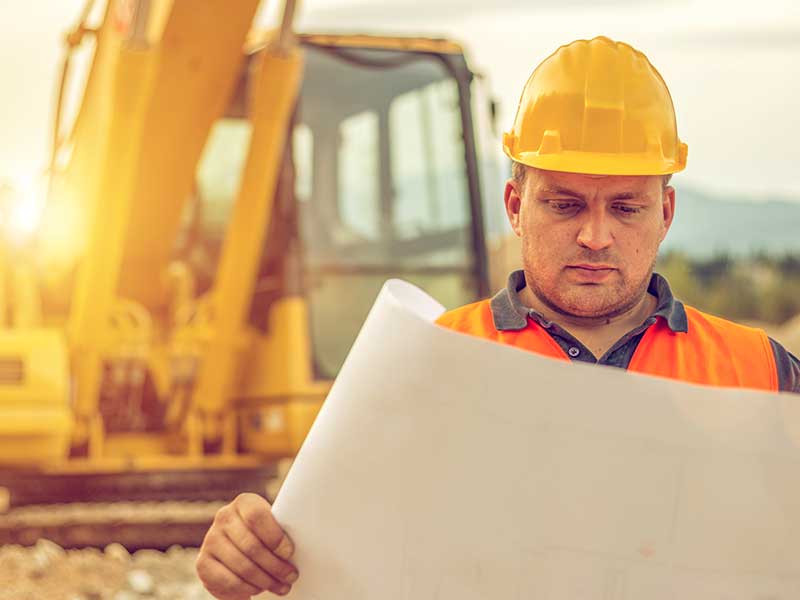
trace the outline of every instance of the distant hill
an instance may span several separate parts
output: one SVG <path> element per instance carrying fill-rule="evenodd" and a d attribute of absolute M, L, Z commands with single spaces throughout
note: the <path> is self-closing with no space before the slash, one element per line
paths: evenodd
<path fill-rule="evenodd" d="M 695 257 L 704 257 L 719 253 L 727 253 L 737 255 L 750 254 L 761 251 L 775 255 L 800 254 L 800 203 L 782 199 L 753 200 L 745 198 L 732 198 L 715 196 L 677 184 L 676 216 L 672 228 L 663 245 L 662 250 L 679 250 Z"/>

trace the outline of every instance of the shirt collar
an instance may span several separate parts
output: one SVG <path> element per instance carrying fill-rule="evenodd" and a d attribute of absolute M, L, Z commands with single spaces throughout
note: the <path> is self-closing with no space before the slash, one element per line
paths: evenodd
<path fill-rule="evenodd" d="M 525 279 L 523 270 L 516 270 L 509 275 L 507 286 L 499 292 L 491 299 L 490 303 L 494 325 L 498 331 L 521 330 L 528 326 L 528 317 L 532 318 L 541 324 L 548 321 L 538 312 L 525 306 L 519 296 L 519 291 L 525 287 Z M 688 323 L 686 314 L 683 304 L 675 299 L 666 279 L 657 273 L 653 273 L 647 291 L 657 298 L 657 307 L 650 317 L 660 317 L 664 318 L 669 328 L 674 332 L 686 333 L 688 329 Z"/>

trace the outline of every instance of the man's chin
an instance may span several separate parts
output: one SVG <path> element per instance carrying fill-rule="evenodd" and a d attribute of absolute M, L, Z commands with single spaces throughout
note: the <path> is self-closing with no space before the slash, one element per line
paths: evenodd
<path fill-rule="evenodd" d="M 559 308 L 564 315 L 587 319 L 599 319 L 613 315 L 615 311 L 613 307 L 584 307 L 564 306 Z"/>
<path fill-rule="evenodd" d="M 566 299 L 556 304 L 557 308 L 564 314 L 576 317 L 583 318 L 599 319 L 612 316 L 619 313 L 620 307 L 618 302 L 607 302 L 598 297 L 598 293 L 590 293 L 588 294 L 581 294 L 577 297 Z"/>

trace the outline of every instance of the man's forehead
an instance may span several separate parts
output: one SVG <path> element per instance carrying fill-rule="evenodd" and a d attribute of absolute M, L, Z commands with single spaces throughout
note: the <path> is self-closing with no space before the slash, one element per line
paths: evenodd
<path fill-rule="evenodd" d="M 551 171 L 533 168 L 528 168 L 528 175 L 537 189 L 545 189 L 553 187 L 574 189 L 595 189 L 628 190 L 641 189 L 647 187 L 659 179 L 659 176 L 644 176 L 640 175 L 632 176 L 574 173 Z"/>

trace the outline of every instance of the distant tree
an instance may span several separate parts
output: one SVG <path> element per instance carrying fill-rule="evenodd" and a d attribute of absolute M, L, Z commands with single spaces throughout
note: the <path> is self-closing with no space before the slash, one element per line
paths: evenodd
<path fill-rule="evenodd" d="M 667 278 L 676 296 L 687 303 L 707 312 L 737 321 L 759 321 L 772 324 L 780 324 L 800 314 L 800 255 L 775 256 L 762 252 L 746 257 L 736 257 L 726 254 L 720 254 L 704 259 L 692 258 L 678 251 L 671 251 L 658 258 L 657 270 Z"/>
<path fill-rule="evenodd" d="M 794 255 L 788 254 L 778 259 L 777 266 L 782 273 L 792 276 L 800 278 L 800 255 Z"/>
<path fill-rule="evenodd" d="M 694 274 L 704 284 L 710 284 L 716 279 L 722 276 L 733 269 L 734 260 L 727 252 L 713 255 L 709 260 L 695 262 L 692 266 Z"/>

